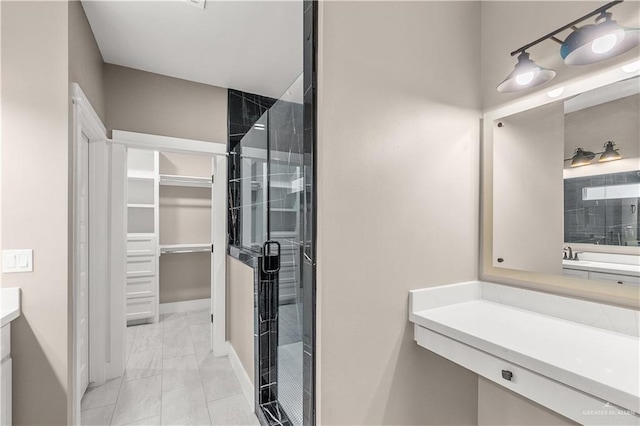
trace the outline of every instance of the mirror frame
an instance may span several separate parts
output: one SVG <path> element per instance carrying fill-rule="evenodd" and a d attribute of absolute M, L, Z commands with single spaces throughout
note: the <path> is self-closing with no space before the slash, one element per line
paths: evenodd
<path fill-rule="evenodd" d="M 638 58 L 632 60 L 616 64 L 604 70 L 542 89 L 485 112 L 482 119 L 480 182 L 481 193 L 480 202 L 480 280 L 488 281 L 587 300 L 636 309 L 640 309 L 640 288 L 631 286 L 617 286 L 607 283 L 566 276 L 539 273 L 494 267 L 493 262 L 493 134 L 496 120 L 534 108 L 563 100 L 581 93 L 640 75 L 640 70 L 626 72 L 622 70 L 623 66 L 637 62 Z M 551 99 L 546 93 L 563 86 L 564 90 L 560 96 Z"/>

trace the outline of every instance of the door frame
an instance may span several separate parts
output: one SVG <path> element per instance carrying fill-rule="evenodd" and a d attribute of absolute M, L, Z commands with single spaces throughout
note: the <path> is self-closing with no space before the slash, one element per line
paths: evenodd
<path fill-rule="evenodd" d="M 79 152 L 83 132 L 89 139 L 89 269 L 89 305 L 88 309 L 89 329 L 89 381 L 103 379 L 99 371 L 104 369 L 103 365 L 106 361 L 104 355 L 105 345 L 96 344 L 91 337 L 97 338 L 91 328 L 101 324 L 92 308 L 91 298 L 96 296 L 96 288 L 104 288 L 106 284 L 106 279 L 95 274 L 94 267 L 97 267 L 100 254 L 95 249 L 96 236 L 93 229 L 92 223 L 98 223 L 99 219 L 95 217 L 97 211 L 92 202 L 92 191 L 95 195 L 95 179 L 92 175 L 91 166 L 94 162 L 94 144 L 106 141 L 106 129 L 84 93 L 76 82 L 70 84 L 70 96 L 72 113 L 71 126 L 72 168 L 71 253 L 70 259 L 72 272 L 71 295 L 71 323 L 72 330 L 69 342 L 69 356 L 71 360 L 71 367 L 69 371 L 69 379 L 71 384 L 70 415 L 71 424 L 79 424 L 81 408 L 81 393 L 79 351 L 79 317 L 80 311 L 78 307 L 79 283 L 79 221 L 80 205 L 79 201 L 80 183 L 79 179 L 81 166 Z"/>
<path fill-rule="evenodd" d="M 109 143 L 132 148 L 189 154 L 210 155 L 212 159 L 213 172 L 214 176 L 212 187 L 212 242 L 214 247 L 211 264 L 211 306 L 213 318 L 213 325 L 211 329 L 212 350 L 215 357 L 227 356 L 229 346 L 226 336 L 226 256 L 227 234 L 226 204 L 227 184 L 227 150 L 226 143 L 202 141 L 117 130 L 113 130 Z"/>

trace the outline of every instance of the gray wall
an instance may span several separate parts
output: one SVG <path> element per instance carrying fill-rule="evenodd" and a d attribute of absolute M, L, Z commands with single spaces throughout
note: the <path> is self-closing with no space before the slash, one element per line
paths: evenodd
<path fill-rule="evenodd" d="M 79 0 L 71 0 L 69 4 L 69 81 L 78 83 L 90 101 L 94 109 L 104 124 L 105 121 L 105 103 L 103 69 L 104 65 L 102 57 L 81 4 Z"/>
<path fill-rule="evenodd" d="M 226 144 L 227 134 L 227 89 L 202 84 L 132 69 L 110 64 L 104 64 L 105 79 L 107 128 L 166 136 L 222 143 Z"/>
<path fill-rule="evenodd" d="M 69 257 L 70 184 L 69 165 L 69 48 L 68 29 L 70 16 L 68 2 L 11 2 L 3 1 L 1 18 L 2 130 L 1 188 L 2 196 L 1 249 L 34 249 L 34 271 L 30 273 L 2 274 L 2 287 L 20 287 L 22 291 L 22 316 L 12 323 L 13 393 L 13 424 L 18 425 L 59 425 L 67 423 L 68 358 L 68 303 L 70 278 Z"/>
<path fill-rule="evenodd" d="M 319 69 L 318 218 L 318 363 L 320 424 L 475 424 L 477 420 L 477 375 L 417 346 L 413 338 L 413 325 L 408 322 L 408 291 L 414 289 L 475 279 L 477 275 L 478 242 L 478 186 L 480 94 L 480 4 L 476 2 L 325 2 L 321 4 Z"/>

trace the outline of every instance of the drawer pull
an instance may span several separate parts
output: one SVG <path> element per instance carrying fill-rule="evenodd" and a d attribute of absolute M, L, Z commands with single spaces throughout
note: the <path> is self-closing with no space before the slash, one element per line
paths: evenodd
<path fill-rule="evenodd" d="M 623 284 L 623 281 L 617 281 L 617 284 Z"/>
<path fill-rule="evenodd" d="M 502 374 L 502 378 L 506 380 L 511 381 L 513 377 L 513 373 L 510 371 L 506 370 L 502 370 L 501 372 Z"/>

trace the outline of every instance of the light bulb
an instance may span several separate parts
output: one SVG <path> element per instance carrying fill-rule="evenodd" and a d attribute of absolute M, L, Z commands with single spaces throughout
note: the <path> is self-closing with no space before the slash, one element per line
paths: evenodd
<path fill-rule="evenodd" d="M 636 61 L 622 67 L 622 70 L 626 72 L 631 73 L 640 70 L 640 61 Z"/>
<path fill-rule="evenodd" d="M 618 41 L 618 37 L 616 33 L 612 33 L 600 37 L 594 40 L 591 47 L 593 52 L 597 54 L 602 54 L 608 52 L 615 47 Z"/>
<path fill-rule="evenodd" d="M 516 81 L 519 85 L 523 85 L 523 86 L 528 84 L 531 83 L 534 77 L 534 72 L 532 71 L 528 71 L 530 72 L 523 73 L 519 75 L 516 77 Z"/>

